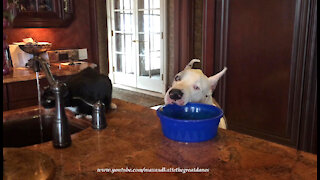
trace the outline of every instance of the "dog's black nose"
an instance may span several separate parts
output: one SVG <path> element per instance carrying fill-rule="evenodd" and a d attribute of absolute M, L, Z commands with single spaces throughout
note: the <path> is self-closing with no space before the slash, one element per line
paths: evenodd
<path fill-rule="evenodd" d="M 182 98 L 183 94 L 183 92 L 179 89 L 171 89 L 169 92 L 169 97 L 174 100 L 178 100 Z"/>

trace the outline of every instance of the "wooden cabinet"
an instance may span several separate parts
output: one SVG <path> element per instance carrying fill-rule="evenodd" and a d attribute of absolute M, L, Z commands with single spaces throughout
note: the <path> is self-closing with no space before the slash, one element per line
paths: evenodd
<path fill-rule="evenodd" d="M 7 95 L 7 90 L 6 85 L 3 85 L 3 108 L 4 112 L 6 110 L 8 110 L 8 106 Z"/>
<path fill-rule="evenodd" d="M 24 81 L 9 83 L 3 84 L 3 100 L 4 110 L 9 110 L 21 108 L 31 106 L 37 105 L 38 103 L 38 94 L 36 80 L 30 80 L 28 81 Z M 44 78 L 45 79 L 40 79 L 40 88 L 43 89 L 44 87 L 49 85 L 48 81 Z M 68 76 L 60 76 L 55 78 L 61 81 L 65 81 Z"/>
<path fill-rule="evenodd" d="M 226 75 L 221 79 L 215 92 L 215 98 L 223 108 L 228 121 L 229 129 L 295 147 L 310 152 L 316 153 L 317 149 L 317 125 L 316 59 L 317 55 L 316 48 L 316 1 L 312 0 L 300 1 L 285 0 L 281 1 L 271 0 L 254 1 L 250 0 L 205 0 L 204 5 L 203 53 L 205 73 L 213 74 L 221 70 L 224 66 L 229 67 Z"/>
<path fill-rule="evenodd" d="M 24 1 L 19 1 L 16 10 L 16 16 L 13 23 L 13 27 L 61 27 L 68 26 L 71 22 L 73 18 L 74 11 L 73 6 L 73 0 L 26 0 Z"/>
<path fill-rule="evenodd" d="M 7 84 L 8 94 L 9 104 L 8 102 L 8 107 L 10 110 L 29 106 L 33 105 L 37 105 L 38 101 L 37 100 L 38 96 L 37 91 L 37 87 L 36 80 L 29 80 L 31 81 L 16 82 Z M 46 79 L 40 79 L 40 85 L 43 89 L 43 87 L 48 85 L 48 83 Z"/>

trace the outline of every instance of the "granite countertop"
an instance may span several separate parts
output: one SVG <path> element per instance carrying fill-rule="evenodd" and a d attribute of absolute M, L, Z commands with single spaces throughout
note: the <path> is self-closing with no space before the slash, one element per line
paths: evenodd
<path fill-rule="evenodd" d="M 3 84 L 7 83 L 11 83 L 15 82 L 32 80 L 36 79 L 36 74 L 33 70 L 29 68 L 20 67 L 18 68 L 13 68 L 11 73 L 7 75 L 3 76 Z M 83 69 L 89 66 L 97 67 L 96 66 L 96 65 L 92 63 L 88 63 L 86 62 L 80 65 L 72 65 L 74 66 L 66 65 L 60 65 L 60 69 L 59 67 L 59 63 L 51 63 L 50 65 L 50 69 L 53 75 L 56 76 L 64 76 L 71 75 L 75 74 L 79 72 Z M 41 79 L 45 77 L 45 75 L 43 71 L 42 70 L 39 74 L 39 78 Z"/>
<path fill-rule="evenodd" d="M 12 150 L 29 151 L 29 150 L 42 153 L 43 155 L 51 157 L 56 165 L 54 179 L 144 179 L 148 178 L 163 179 L 201 179 L 205 178 L 218 179 L 316 179 L 317 175 L 317 155 L 296 150 L 292 148 L 228 130 L 218 129 L 218 135 L 213 139 L 205 142 L 197 143 L 181 143 L 170 140 L 163 136 L 161 129 L 161 125 L 155 111 L 145 107 L 122 101 L 114 98 L 113 102 L 117 104 L 118 108 L 106 114 L 108 126 L 106 129 L 99 131 L 94 130 L 90 127 L 72 136 L 72 145 L 64 149 L 54 149 L 51 142 L 20 148 L 3 148 L 4 152 Z M 168 168 L 196 168 L 209 169 L 209 172 L 195 173 L 106 173 L 96 172 L 100 169 L 111 168 L 157 168 Z"/>

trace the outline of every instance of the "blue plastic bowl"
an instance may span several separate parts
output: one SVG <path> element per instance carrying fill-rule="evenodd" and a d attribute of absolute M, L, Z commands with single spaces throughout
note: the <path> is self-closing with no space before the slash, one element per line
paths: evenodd
<path fill-rule="evenodd" d="M 157 109 L 157 114 L 160 119 L 163 133 L 167 138 L 177 141 L 182 142 L 198 142 L 210 140 L 216 136 L 219 123 L 220 119 L 223 115 L 223 111 L 217 107 L 212 105 L 196 103 L 189 103 L 184 106 L 181 106 L 173 104 L 166 105 Z"/>

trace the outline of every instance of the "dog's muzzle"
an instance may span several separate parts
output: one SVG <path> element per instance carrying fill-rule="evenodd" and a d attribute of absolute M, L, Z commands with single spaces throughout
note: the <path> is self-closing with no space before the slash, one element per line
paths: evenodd
<path fill-rule="evenodd" d="M 169 97 L 173 100 L 178 100 L 182 98 L 183 94 L 183 92 L 179 89 L 171 89 L 169 92 Z"/>

